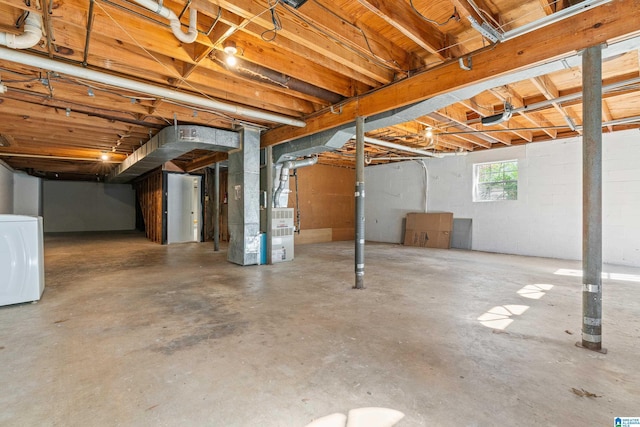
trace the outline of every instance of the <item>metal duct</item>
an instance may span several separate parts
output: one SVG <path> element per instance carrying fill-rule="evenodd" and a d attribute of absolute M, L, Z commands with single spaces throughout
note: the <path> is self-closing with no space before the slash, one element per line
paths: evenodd
<path fill-rule="evenodd" d="M 280 196 L 285 187 L 287 182 L 289 178 L 289 174 L 290 170 L 295 169 L 302 167 L 309 166 L 316 164 L 318 160 L 317 156 L 309 158 L 300 160 L 292 161 L 286 161 L 281 163 L 280 180 L 279 184 L 274 194 L 274 203 L 276 208 L 282 207 L 280 200 Z"/>
<path fill-rule="evenodd" d="M 229 243 L 227 253 L 227 260 L 231 262 L 242 266 L 259 264 L 260 242 L 260 131 L 254 128 L 244 127 L 240 133 L 242 140 L 242 150 L 235 150 L 229 154 L 228 165 L 227 190 L 229 196 L 227 206 L 228 212 Z"/>
<path fill-rule="evenodd" d="M 472 84 L 468 86 L 435 96 L 408 106 L 398 108 L 367 118 L 364 132 L 368 132 L 414 120 L 420 117 L 434 113 L 438 110 L 466 99 L 470 99 L 486 90 L 496 87 L 510 84 L 553 72 L 576 67 L 581 65 L 581 57 L 577 53 L 571 57 L 555 59 L 548 62 L 506 75 Z M 348 123 L 336 128 L 326 130 L 320 133 L 299 138 L 273 147 L 273 153 L 277 163 L 289 159 L 339 149 L 355 135 L 355 123 Z M 637 36 L 626 40 L 609 45 L 602 51 L 603 59 L 612 58 L 627 52 L 640 49 L 640 37 Z M 528 108 L 513 109 L 513 113 L 528 109 Z M 417 153 L 413 153 L 432 156 L 433 154 Z"/>
<path fill-rule="evenodd" d="M 300 138 L 284 144 L 277 145 L 273 147 L 273 155 L 276 163 L 281 163 L 284 161 L 321 153 L 327 151 L 333 151 L 343 147 L 345 143 L 351 139 L 355 132 L 355 124 L 348 124 L 342 126 Z"/>
<path fill-rule="evenodd" d="M 345 98 L 339 94 L 332 92 L 319 86 L 313 85 L 293 77 L 284 74 L 260 65 L 249 62 L 240 58 L 236 58 L 237 64 L 235 67 L 228 67 L 229 70 L 243 77 L 253 80 L 289 89 L 324 100 L 332 104 L 338 103 Z"/>
<path fill-rule="evenodd" d="M 239 134 L 235 132 L 201 126 L 181 125 L 164 128 L 145 144 L 133 153 L 109 175 L 108 181 L 115 183 L 125 183 L 165 163 L 191 151 L 197 149 L 215 151 L 227 151 L 239 148 L 240 144 Z"/>

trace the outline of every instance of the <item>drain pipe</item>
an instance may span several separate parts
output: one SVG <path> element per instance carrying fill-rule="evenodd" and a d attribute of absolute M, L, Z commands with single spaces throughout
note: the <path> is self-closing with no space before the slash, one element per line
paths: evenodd
<path fill-rule="evenodd" d="M 27 16 L 25 20 L 23 34 L 12 34 L 4 32 L 0 33 L 0 45 L 8 47 L 12 49 L 26 49 L 34 47 L 40 40 L 42 36 L 42 19 L 40 15 L 30 12 Z"/>
<path fill-rule="evenodd" d="M 196 26 L 197 24 L 197 10 L 193 8 L 190 9 L 190 16 L 189 29 L 187 33 L 183 33 L 181 27 L 181 22 L 175 13 L 166 7 L 151 0 L 133 0 L 138 4 L 143 7 L 169 20 L 170 27 L 175 37 L 182 42 L 188 44 L 194 42 L 198 35 Z"/>
<path fill-rule="evenodd" d="M 370 144 L 393 149 L 423 156 L 434 157 L 441 157 L 440 153 L 436 153 L 402 145 L 365 136 L 364 139 L 365 142 Z"/>
<path fill-rule="evenodd" d="M 281 163 L 281 168 L 279 185 L 274 194 L 274 207 L 278 208 L 281 207 L 280 196 L 289 178 L 289 174 L 290 170 L 313 165 L 317 163 L 319 157 L 315 156 L 313 157 L 295 161 L 286 161 Z"/>
<path fill-rule="evenodd" d="M 300 127 L 304 127 L 306 123 L 301 120 L 290 117 L 210 99 L 190 94 L 113 75 L 30 54 L 10 49 L 0 47 L 0 59 L 20 64 L 39 68 L 68 75 L 78 78 L 104 84 L 182 103 L 237 115 L 252 120 L 264 121 Z"/>

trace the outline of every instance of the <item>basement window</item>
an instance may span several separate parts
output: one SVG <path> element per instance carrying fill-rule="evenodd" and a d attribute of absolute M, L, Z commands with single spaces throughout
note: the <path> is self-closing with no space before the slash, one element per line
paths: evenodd
<path fill-rule="evenodd" d="M 473 202 L 510 200 L 517 200 L 518 192 L 518 165 L 517 160 L 504 161 L 474 164 L 474 183 Z"/>

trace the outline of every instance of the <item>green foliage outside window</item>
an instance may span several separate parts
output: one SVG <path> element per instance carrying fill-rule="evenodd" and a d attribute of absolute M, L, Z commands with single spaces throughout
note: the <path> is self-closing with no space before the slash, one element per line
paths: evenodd
<path fill-rule="evenodd" d="M 475 177 L 475 186 L 474 201 L 517 200 L 518 194 L 518 165 L 516 160 L 508 161 L 479 164 L 474 165 Z"/>

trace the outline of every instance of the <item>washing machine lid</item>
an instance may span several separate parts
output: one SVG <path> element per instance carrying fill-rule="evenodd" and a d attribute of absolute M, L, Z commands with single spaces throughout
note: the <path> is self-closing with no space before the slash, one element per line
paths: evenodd
<path fill-rule="evenodd" d="M 33 216 L 22 215 L 4 214 L 0 214 L 0 222 L 30 222 L 37 221 L 39 217 Z"/>

